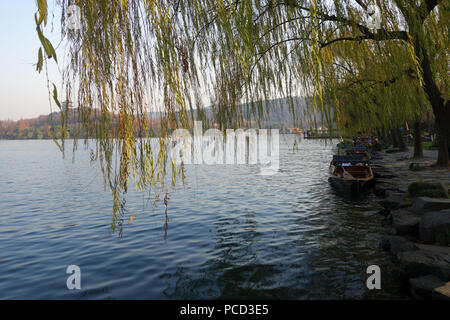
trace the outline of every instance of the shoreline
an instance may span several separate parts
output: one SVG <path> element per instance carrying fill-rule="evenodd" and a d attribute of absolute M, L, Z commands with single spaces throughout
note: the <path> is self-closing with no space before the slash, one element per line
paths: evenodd
<path fill-rule="evenodd" d="M 383 236 L 379 246 L 384 250 L 390 253 L 392 264 L 410 296 L 415 299 L 450 300 L 450 241 L 443 245 L 436 240 L 438 236 L 447 235 L 450 228 L 450 199 L 441 198 L 413 197 L 408 194 L 408 187 L 411 183 L 421 181 L 435 184 L 448 191 L 450 183 L 450 169 L 437 168 L 429 167 L 436 162 L 437 150 L 424 150 L 424 159 L 412 159 L 413 153 L 410 147 L 409 151 L 400 152 L 391 149 L 374 153 L 374 159 L 372 160 L 375 184 L 372 190 L 376 196 L 378 203 L 383 209 L 378 212 L 383 218 L 382 226 L 388 230 L 388 236 Z"/>

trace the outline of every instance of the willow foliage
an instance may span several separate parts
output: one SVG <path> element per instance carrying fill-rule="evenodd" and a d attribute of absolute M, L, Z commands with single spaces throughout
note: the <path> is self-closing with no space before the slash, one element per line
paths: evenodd
<path fill-rule="evenodd" d="M 106 183 L 110 185 L 115 198 L 114 213 L 120 210 L 120 194 L 126 192 L 129 177 L 133 175 L 139 189 L 165 179 L 164 149 L 167 135 L 174 127 L 189 128 L 195 118 L 204 119 L 204 105 L 213 105 L 214 120 L 223 129 L 244 126 L 243 115 L 251 112 L 260 120 L 268 114 L 260 100 L 276 97 L 310 96 L 315 111 L 329 127 L 350 134 L 358 130 L 368 131 L 382 127 L 395 126 L 421 111 L 416 106 L 422 100 L 425 109 L 430 110 L 430 79 L 424 76 L 431 70 L 433 83 L 448 93 L 448 1 L 429 1 L 283 0 L 57 0 L 61 13 L 61 34 L 67 46 L 63 77 L 63 96 L 78 107 L 80 130 L 84 138 L 94 135 Z M 37 70 L 42 70 L 42 59 L 57 58 L 52 45 L 44 36 L 48 13 L 46 0 L 39 0 L 36 20 L 38 35 L 45 53 L 44 58 L 40 48 Z M 155 109 L 162 112 L 160 150 L 155 158 L 149 141 L 152 122 L 147 114 Z M 81 24 L 78 30 L 67 29 L 67 9 L 75 4 L 81 9 Z M 369 4 L 376 4 L 380 10 L 381 27 L 374 29 L 367 24 Z M 430 70 L 423 70 L 425 58 L 429 62 Z M 112 164 L 118 158 L 118 167 Z"/>

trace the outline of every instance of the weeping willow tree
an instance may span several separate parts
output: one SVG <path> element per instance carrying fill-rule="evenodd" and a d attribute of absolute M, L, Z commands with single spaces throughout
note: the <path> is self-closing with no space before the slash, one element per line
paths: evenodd
<path fill-rule="evenodd" d="M 448 152 L 450 111 L 446 94 L 448 90 L 448 2 L 435 0 L 409 1 L 403 0 L 379 1 L 261 0 L 55 0 L 60 12 L 61 40 L 65 45 L 64 58 L 57 57 L 53 46 L 46 36 L 50 14 L 47 0 L 37 0 L 36 29 L 42 45 L 38 52 L 37 71 L 41 71 L 52 60 L 61 65 L 63 83 L 60 90 L 50 83 L 50 92 L 57 106 L 61 107 L 61 97 L 77 106 L 80 137 L 85 139 L 95 132 L 97 152 L 105 178 L 114 195 L 114 217 L 121 208 L 120 194 L 126 192 L 131 175 L 140 189 L 164 180 L 166 173 L 164 148 L 169 131 L 176 127 L 189 128 L 193 120 L 204 118 L 204 106 L 213 105 L 214 119 L 222 129 L 244 125 L 243 116 L 249 112 L 260 118 L 267 112 L 260 100 L 276 97 L 309 96 L 316 112 L 332 129 L 334 121 L 339 130 L 350 132 L 357 130 L 370 131 L 376 127 L 393 125 L 417 109 L 417 99 L 423 96 L 434 112 L 440 148 L 437 163 L 442 166 L 449 166 Z M 160 146 L 156 159 L 150 141 L 148 111 L 162 111 Z M 371 19 L 368 4 L 376 4 L 379 11 L 380 24 L 375 28 L 365 22 Z M 79 8 L 80 25 L 76 28 L 69 28 L 68 12 L 73 13 L 73 4 Z M 63 150 L 68 116 L 63 108 L 61 126 L 56 128 L 63 139 L 58 143 Z M 172 166 L 172 180 L 184 170 Z M 119 165 L 112 165 L 116 158 Z M 360 81 L 354 87 L 351 82 Z"/>
<path fill-rule="evenodd" d="M 408 123 L 415 123 L 432 114 L 431 106 L 420 83 L 420 78 L 409 62 L 409 51 L 407 47 L 403 48 L 403 53 L 400 49 L 394 57 L 386 53 L 391 50 L 391 43 L 378 43 L 361 48 L 361 44 L 353 42 L 336 44 L 332 63 L 327 64 L 323 74 L 326 83 L 324 87 L 324 98 L 327 103 L 332 105 L 335 112 L 334 119 L 339 125 L 347 136 L 354 136 L 359 132 L 364 132 L 384 133 L 402 126 L 408 127 Z M 388 63 L 392 68 L 388 70 L 379 68 Z M 346 54 L 346 50 L 354 51 L 360 54 L 350 55 Z"/>

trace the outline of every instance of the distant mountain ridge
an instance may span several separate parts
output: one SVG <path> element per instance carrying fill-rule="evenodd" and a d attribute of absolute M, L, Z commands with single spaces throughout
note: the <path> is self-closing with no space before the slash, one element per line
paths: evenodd
<path fill-rule="evenodd" d="M 263 113 L 260 120 L 263 121 L 265 126 L 270 126 L 275 128 L 290 127 L 294 125 L 300 127 L 305 124 L 305 120 L 308 119 L 308 113 L 306 105 L 306 98 L 300 97 L 294 97 L 290 98 L 282 98 L 267 100 L 251 103 L 242 104 L 237 107 L 238 110 L 242 110 L 242 117 L 247 120 L 255 121 L 255 108 L 262 107 Z M 61 125 L 61 119 L 60 112 L 54 112 L 47 115 L 42 115 L 38 117 L 29 119 L 24 119 L 16 121 L 8 120 L 0 120 L 0 139 L 51 139 L 50 132 L 52 125 L 57 126 Z M 218 106 L 210 106 L 202 109 L 207 119 L 214 120 L 213 114 L 218 111 Z M 78 117 L 76 109 L 69 109 L 69 127 L 76 125 Z M 158 112 L 152 112 L 147 114 L 151 120 L 158 123 L 164 113 Z M 197 118 L 197 109 L 194 110 L 194 118 Z M 93 117 L 95 117 L 97 112 L 93 111 Z M 291 105 L 287 99 L 291 99 Z M 292 113 L 293 108 L 294 116 Z"/>
<path fill-rule="evenodd" d="M 242 115 L 243 119 L 252 120 L 256 120 L 258 114 L 255 108 L 262 107 L 261 119 L 265 121 L 277 123 L 285 123 L 292 122 L 296 118 L 306 119 L 307 115 L 306 98 L 300 97 L 292 97 L 290 98 L 278 98 L 267 100 L 258 101 L 241 104 L 237 106 L 238 117 Z M 218 105 L 213 105 L 202 108 L 201 112 L 203 113 L 204 117 L 210 120 L 214 120 L 214 114 L 218 113 L 219 109 Z M 164 113 L 160 112 L 149 112 L 148 115 L 151 119 L 158 119 Z M 193 109 L 194 119 L 198 119 L 198 109 Z M 191 111 L 188 109 L 188 115 L 191 119 Z M 291 98 L 291 102 L 287 100 Z M 239 114 L 241 110 L 243 114 Z"/>

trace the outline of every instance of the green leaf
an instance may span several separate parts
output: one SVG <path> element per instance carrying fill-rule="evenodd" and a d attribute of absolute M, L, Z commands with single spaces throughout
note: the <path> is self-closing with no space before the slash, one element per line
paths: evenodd
<path fill-rule="evenodd" d="M 44 21 L 44 26 L 46 26 L 47 22 L 47 1 L 45 0 L 37 0 L 38 7 L 39 11 L 39 18 L 37 22 L 38 26 L 39 25 Z"/>
<path fill-rule="evenodd" d="M 65 128 L 62 126 L 60 126 L 54 125 L 53 128 L 58 130 L 59 131 L 63 133 L 68 133 L 69 131 L 69 129 Z"/>
<path fill-rule="evenodd" d="M 54 83 L 53 85 L 53 98 L 55 102 L 59 108 L 60 109 L 62 108 L 57 96 L 57 89 Z"/>
<path fill-rule="evenodd" d="M 36 28 L 38 35 L 40 41 L 43 47 L 45 52 L 48 57 L 49 58 L 53 57 L 57 63 L 57 58 L 56 53 L 51 43 L 43 34 L 41 29 L 36 15 L 35 14 L 35 18 L 37 26 Z"/>
<path fill-rule="evenodd" d="M 57 145 L 61 152 L 63 151 L 62 147 L 61 146 L 57 140 L 55 134 L 54 135 L 54 130 L 50 130 L 49 133 L 49 134 L 53 140 L 56 145 Z"/>
<path fill-rule="evenodd" d="M 36 66 L 36 70 L 40 73 L 42 71 L 43 65 L 43 60 L 42 47 L 40 47 L 38 51 L 38 61 Z"/>

